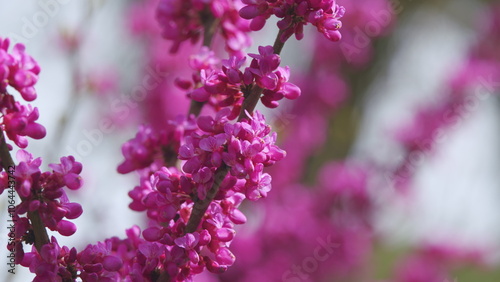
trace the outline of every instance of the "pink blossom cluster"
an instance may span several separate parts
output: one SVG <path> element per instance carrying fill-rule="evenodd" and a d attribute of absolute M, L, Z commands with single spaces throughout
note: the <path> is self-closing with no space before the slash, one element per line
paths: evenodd
<path fill-rule="evenodd" d="M 161 130 L 155 130 L 147 125 L 141 125 L 135 137 L 125 143 L 122 147 L 122 152 L 125 159 L 118 167 L 118 172 L 123 174 L 152 166 L 152 169 L 158 168 L 175 158 L 185 134 L 188 135 L 196 129 L 196 124 L 193 117 L 186 118 L 182 116 L 178 116 L 176 120 L 170 120 L 165 128 Z"/>
<path fill-rule="evenodd" d="M 79 217 L 82 213 L 82 208 L 79 204 L 70 202 L 64 189 L 76 190 L 82 187 L 83 182 L 79 175 L 82 170 L 82 165 L 71 156 L 61 158 L 61 164 L 50 164 L 51 172 L 40 172 L 41 158 L 33 159 L 33 155 L 21 149 L 17 154 L 17 158 L 19 163 L 14 174 L 16 178 L 16 189 L 20 196 L 23 197 L 23 201 L 16 209 L 16 213 L 20 215 L 29 211 L 32 212 L 36 211 L 40 216 L 45 226 L 51 230 L 56 231 L 65 236 L 71 236 L 76 230 L 76 226 L 72 223 L 63 219 L 74 219 Z"/>
<path fill-rule="evenodd" d="M 80 204 L 69 201 L 65 189 L 76 190 L 82 186 L 82 180 L 79 175 L 82 169 L 82 165 L 76 161 L 72 156 L 61 158 L 61 164 L 50 164 L 52 171 L 44 172 L 40 172 L 41 158 L 33 159 L 32 154 L 20 149 L 17 153 L 17 158 L 19 162 L 13 174 L 15 178 L 15 189 L 23 201 L 10 211 L 16 227 L 15 240 L 16 244 L 9 244 L 9 248 L 16 248 L 10 251 L 16 251 L 16 261 L 21 262 L 25 256 L 22 243 L 30 244 L 34 244 L 34 227 L 31 220 L 28 220 L 27 213 L 36 213 L 44 226 L 64 236 L 69 236 L 75 233 L 76 229 L 76 225 L 68 220 L 77 218 L 82 214 L 83 210 Z M 3 171 L 0 175 L 3 193 L 3 187 L 7 187 L 7 172 Z M 45 249 L 52 248 L 48 246 L 44 246 Z"/>
<path fill-rule="evenodd" d="M 282 19 L 276 24 L 283 33 L 279 39 L 284 43 L 290 36 L 294 35 L 299 40 L 303 38 L 303 33 L 304 25 L 310 23 L 329 40 L 336 41 L 342 39 L 339 30 L 342 26 L 340 19 L 345 14 L 345 9 L 337 4 L 335 0 L 241 0 L 246 6 L 242 8 L 239 12 L 242 18 L 251 19 L 250 28 L 255 31 L 262 29 L 269 17 L 272 15 Z"/>
<path fill-rule="evenodd" d="M 162 36 L 166 39 L 174 41 L 170 52 L 177 52 L 182 42 L 189 40 L 195 44 L 202 37 L 204 32 L 210 32 L 214 23 L 220 26 L 220 33 L 224 39 L 227 52 L 238 53 L 251 44 L 251 40 L 247 34 L 249 31 L 248 22 L 239 17 L 237 8 L 241 5 L 241 1 L 225 0 L 211 0 L 207 1 L 197 0 L 161 0 L 158 6 L 156 16 L 162 28 Z"/>
<path fill-rule="evenodd" d="M 16 44 L 13 48 L 12 53 L 8 52 L 10 43 L 9 39 L 4 39 L 0 38 L 0 92 L 5 93 L 7 86 L 11 86 L 19 92 L 26 101 L 33 101 L 36 97 L 36 93 L 34 86 L 38 79 L 38 75 L 40 71 L 40 68 L 38 64 L 32 57 L 25 53 L 25 46 L 22 44 Z"/>
<path fill-rule="evenodd" d="M 76 260 L 76 248 L 69 249 L 67 246 L 60 247 L 55 237 L 51 237 L 51 242 L 44 245 L 39 253 L 33 245 L 32 252 L 24 253 L 23 260 L 19 263 L 23 266 L 29 268 L 30 271 L 38 274 L 33 281 L 39 282 L 44 281 L 55 281 L 74 280 L 77 276 L 78 269 L 74 266 Z"/>
<path fill-rule="evenodd" d="M 40 139 L 46 136 L 45 128 L 36 122 L 39 116 L 38 109 L 34 108 L 30 105 L 24 105 L 17 101 L 9 92 L 9 87 L 11 87 L 20 93 L 23 99 L 27 101 L 33 101 L 36 97 L 36 93 L 34 86 L 38 79 L 38 75 L 40 71 L 40 67 L 32 57 L 25 53 L 25 47 L 21 44 L 16 44 L 10 54 L 9 49 L 10 42 L 8 38 L 4 39 L 0 38 L 0 112 L 2 116 L 1 120 L 0 127 L 6 134 L 8 138 L 21 148 L 26 148 L 28 144 L 26 136 L 36 139 Z"/>
<path fill-rule="evenodd" d="M 38 251 L 33 247 L 32 251 L 25 254 L 20 264 L 30 269 L 30 271 L 37 274 L 33 281 L 37 282 L 48 281 L 75 281 L 78 277 L 84 281 L 118 281 L 122 278 L 128 277 L 126 281 L 144 281 L 142 272 L 142 268 L 146 268 L 145 262 L 144 255 L 138 251 L 138 247 L 147 243 L 137 237 L 141 231 L 136 225 L 130 229 L 126 231 L 127 239 L 120 240 L 116 237 L 105 240 L 94 245 L 90 244 L 86 246 L 84 250 L 78 253 L 76 249 L 65 246 L 60 246 L 55 237 L 51 238 L 50 242 L 46 244 Z"/>
<path fill-rule="evenodd" d="M 235 193 L 231 196 L 211 203 L 203 219 L 199 230 L 192 233 L 183 233 L 192 207 L 192 201 L 188 201 L 192 192 L 188 191 L 193 188 L 194 184 L 190 183 L 188 178 L 165 168 L 152 176 L 151 188 L 148 192 L 144 190 L 141 204 L 146 210 L 151 226 L 143 231 L 142 235 L 147 242 L 151 242 L 152 246 L 158 249 L 155 257 L 149 256 L 155 261 L 155 265 L 151 265 L 151 269 L 164 267 L 173 281 L 183 281 L 191 278 L 195 275 L 207 270 L 213 273 L 221 273 L 234 263 L 235 257 L 228 248 L 235 235 L 234 224 L 241 224 L 246 222 L 246 218 L 237 208 L 245 197 L 240 193 Z M 225 183 L 221 185 L 230 186 Z M 138 202 L 135 198 L 133 202 Z"/>
<path fill-rule="evenodd" d="M 230 168 L 230 173 L 235 178 L 227 180 L 236 192 L 244 193 L 251 200 L 256 200 L 261 197 L 265 197 L 270 189 L 270 175 L 263 172 L 264 167 L 270 166 L 284 158 L 285 152 L 275 145 L 276 139 L 276 133 L 272 134 L 270 126 L 266 125 L 263 115 L 257 112 L 250 118 L 234 124 L 228 123 L 227 115 L 230 113 L 229 108 L 219 111 L 215 119 L 208 116 L 201 116 L 198 120 L 198 126 L 206 133 L 202 135 L 194 134 L 187 138 L 185 144 L 179 149 L 179 159 L 186 160 L 183 166 L 183 171 L 192 174 L 195 181 L 197 194 L 200 199 L 204 199 L 207 191 L 213 185 L 213 174 L 223 163 Z M 238 185 L 236 178 L 245 182 Z"/>
<path fill-rule="evenodd" d="M 141 182 L 129 194 L 133 201 L 130 205 L 131 210 L 145 211 L 150 221 L 149 227 L 143 231 L 142 235 L 146 241 L 154 243 L 155 248 L 160 248 L 155 258 L 156 268 L 167 264 L 166 270 L 171 278 L 181 281 L 201 272 L 205 269 L 214 273 L 221 273 L 233 264 L 235 257 L 228 248 L 234 237 L 234 224 L 244 224 L 247 218 L 237 209 L 244 199 L 256 200 L 267 195 L 270 189 L 271 176 L 263 171 L 263 167 L 271 165 L 283 158 L 285 153 L 275 145 L 276 135 L 272 134 L 262 115 L 258 112 L 241 122 L 231 123 L 227 117 L 230 112 L 229 107 L 217 112 L 217 117 L 201 116 L 197 119 L 197 130 L 185 135 L 183 143 L 179 149 L 179 159 L 185 160 L 180 171 L 174 167 L 161 167 L 149 166 L 141 172 Z M 191 233 L 184 232 L 195 202 L 206 198 L 208 190 L 219 180 L 221 189 L 210 204 L 197 230 Z M 221 180 L 215 177 L 222 166 L 228 166 L 230 173 Z M 141 151 L 142 145 L 138 144 L 134 151 Z M 124 162 L 139 163 L 133 159 L 128 159 Z M 130 140 L 124 147 L 132 146 Z M 137 137 L 133 142 L 139 141 Z"/>
<path fill-rule="evenodd" d="M 231 56 L 228 60 L 222 60 L 222 69 L 214 69 L 213 64 L 201 64 L 199 62 L 195 65 L 204 66 L 203 68 L 197 67 L 200 71 L 200 76 L 194 76 L 195 85 L 203 85 L 188 92 L 189 97 L 198 102 L 208 102 L 217 109 L 229 106 L 233 107 L 229 119 L 235 119 L 238 115 L 245 97 L 249 95 L 254 84 L 263 89 L 261 100 L 266 107 L 275 108 L 279 105 L 278 101 L 284 98 L 293 100 L 300 96 L 300 88 L 288 81 L 290 76 L 289 67 L 279 67 L 281 60 L 279 55 L 273 53 L 273 46 L 259 46 L 258 50 L 260 54 L 248 54 L 252 59 L 249 66 L 242 70 L 240 70 L 246 61 L 246 57 Z M 188 91 L 193 85 L 188 81 L 183 80 L 176 83 Z"/>
<path fill-rule="evenodd" d="M 141 163 L 131 154 L 140 152 L 148 156 L 145 163 L 134 168 L 142 170 L 140 185 L 135 187 L 129 194 L 133 201 L 130 206 L 133 210 L 145 211 L 150 220 L 150 227 L 143 231 L 143 237 L 168 254 L 162 264 L 169 264 L 166 270 L 171 278 L 182 280 L 191 277 L 206 268 L 211 272 L 220 273 L 234 263 L 234 257 L 228 248 L 234 236 L 233 224 L 243 224 L 247 219 L 237 208 L 246 197 L 252 200 L 267 196 L 270 187 L 271 176 L 262 170 L 284 157 L 284 151 L 275 146 L 276 134 L 270 134 L 270 127 L 266 125 L 263 116 L 257 112 L 235 123 L 229 122 L 238 116 L 242 110 L 242 103 L 253 87 L 262 87 L 262 100 L 267 100 L 269 105 L 276 108 L 278 100 L 284 97 L 295 98 L 301 94 L 298 87 L 288 82 L 289 73 L 287 68 L 279 68 L 280 56 L 274 53 L 273 46 L 259 47 L 259 54 L 251 54 L 252 61 L 249 67 L 241 71 L 245 58 L 240 55 L 233 56 L 228 60 L 222 60 L 222 68 L 218 67 L 219 61 L 210 49 L 203 47 L 197 55 L 191 56 L 190 65 L 194 72 L 192 81 L 176 79 L 177 86 L 188 91 L 188 96 L 196 101 L 211 104 L 216 111 L 215 117 L 201 116 L 197 118 L 197 130 L 183 135 L 178 158 L 183 160 L 182 171 L 171 166 L 161 168 L 149 164 L 162 157 L 158 164 L 165 163 L 166 156 L 157 154 L 169 146 L 169 142 L 158 142 L 153 129 L 144 134 L 139 133 L 134 141 L 130 141 L 122 148 L 126 159 L 119 169 L 124 174 L 135 167 L 126 163 Z M 184 233 L 195 202 L 206 199 L 208 190 L 217 182 L 221 182 L 219 191 L 209 206 L 196 232 Z M 226 166 L 230 174 L 217 180 L 218 173 Z M 130 168 L 122 171 L 125 164 Z"/>

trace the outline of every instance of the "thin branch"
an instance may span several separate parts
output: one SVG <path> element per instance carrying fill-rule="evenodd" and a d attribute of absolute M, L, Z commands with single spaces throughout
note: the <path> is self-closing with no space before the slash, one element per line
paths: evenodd
<path fill-rule="evenodd" d="M 224 162 L 216 171 L 214 178 L 214 183 L 207 193 L 206 198 L 202 200 L 195 201 L 192 212 L 187 224 L 185 232 L 188 233 L 192 233 L 196 231 L 210 204 L 219 191 L 220 185 L 225 178 L 230 169 Z M 245 98 L 238 120 L 239 122 L 246 117 L 246 112 L 252 114 L 261 96 L 264 89 L 254 84 L 249 96 Z M 280 54 L 285 43 L 280 40 L 282 34 L 282 30 L 280 30 L 276 38 L 273 48 L 275 54 Z"/>
<path fill-rule="evenodd" d="M 285 42 L 282 42 L 281 39 L 282 35 L 284 32 L 285 31 L 280 29 L 277 35 L 274 43 L 273 46 L 274 53 L 278 55 L 280 54 L 284 46 Z"/>
<path fill-rule="evenodd" d="M 221 184 L 229 171 L 230 167 L 229 167 L 223 163 L 220 167 L 216 170 L 214 178 L 214 183 L 210 190 L 207 193 L 205 199 L 196 201 L 193 207 L 193 209 L 185 230 L 186 233 L 192 233 L 196 231 L 208 207 L 218 192 Z"/>
<path fill-rule="evenodd" d="M 39 214 L 35 211 L 29 211 L 27 214 L 33 228 L 34 235 L 35 239 L 35 246 L 39 254 L 42 246 L 49 243 L 48 235 L 45 227 Z M 0 129 L 0 158 L 2 166 L 5 171 L 9 171 L 9 167 L 15 167 L 15 164 L 11 156 L 7 145 L 5 139 L 4 134 L 2 129 Z M 27 200 L 22 197 L 20 198 L 23 202 Z"/>
<path fill-rule="evenodd" d="M 2 166 L 3 167 L 5 171 L 9 171 L 8 167 L 15 166 L 14 162 L 11 156 L 7 145 L 5 139 L 3 132 L 3 131 L 0 127 L 0 159 Z"/>
<path fill-rule="evenodd" d="M 200 102 L 193 100 L 191 100 L 190 109 L 189 107 L 188 115 L 194 114 L 195 116 L 199 116 L 203 107 L 205 103 L 204 102 Z"/>

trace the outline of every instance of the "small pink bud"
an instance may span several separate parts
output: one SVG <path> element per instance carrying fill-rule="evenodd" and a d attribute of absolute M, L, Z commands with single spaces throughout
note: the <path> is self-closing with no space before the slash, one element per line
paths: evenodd
<path fill-rule="evenodd" d="M 57 225 L 57 229 L 60 234 L 64 236 L 69 236 L 73 235 L 76 231 L 77 229 L 75 224 L 71 222 L 65 220 L 61 220 Z"/>

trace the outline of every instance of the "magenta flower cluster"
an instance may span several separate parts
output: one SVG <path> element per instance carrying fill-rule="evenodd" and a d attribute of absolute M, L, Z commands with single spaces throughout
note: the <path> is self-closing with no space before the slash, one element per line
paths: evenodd
<path fill-rule="evenodd" d="M 292 34 L 299 40 L 303 38 L 304 25 L 310 23 L 329 40 L 336 41 L 342 39 L 339 30 L 342 26 L 340 19 L 345 14 L 345 9 L 337 4 L 335 0 L 241 0 L 246 6 L 242 8 L 239 12 L 242 18 L 251 19 L 250 28 L 255 31 L 259 30 L 263 28 L 268 18 L 272 15 L 282 19 L 277 24 L 282 33 L 280 40 L 284 43 Z"/>
<path fill-rule="evenodd" d="M 186 143 L 179 149 L 179 159 L 187 161 L 183 164 L 184 172 L 191 173 L 197 185 L 195 187 L 199 198 L 204 199 L 208 189 L 212 186 L 214 173 L 223 163 L 230 168 L 231 177 L 224 180 L 232 184 L 234 192 L 244 193 L 251 200 L 256 200 L 261 197 L 265 197 L 270 188 L 270 175 L 263 172 L 263 167 L 271 165 L 285 157 L 285 152 L 275 145 L 276 139 L 276 133 L 270 134 L 271 130 L 260 113 L 256 112 L 253 117 L 234 124 L 228 123 L 227 115 L 230 113 L 229 108 L 220 111 L 215 119 L 208 116 L 203 116 L 198 119 L 198 125 L 204 133 L 203 135 L 193 134 L 186 138 Z M 237 185 L 237 179 L 244 182 Z"/>
<path fill-rule="evenodd" d="M 0 39 L 0 92 L 6 92 L 6 87 L 10 86 L 17 90 L 26 101 L 33 101 L 36 97 L 36 92 L 34 86 L 38 79 L 38 75 L 40 71 L 40 67 L 32 57 L 25 53 L 25 46 L 22 44 L 16 44 L 13 48 L 12 53 L 8 52 L 10 43 L 9 39 Z"/>
<path fill-rule="evenodd" d="M 65 187 L 75 191 L 83 185 L 80 175 L 83 166 L 71 156 L 61 158 L 61 164 L 49 164 L 53 172 L 46 172 L 42 173 L 39 168 L 42 162 L 40 158 L 34 159 L 32 155 L 24 150 L 20 150 L 17 154 L 17 158 L 19 163 L 14 174 L 16 178 L 16 190 L 23 199 L 23 202 L 16 208 L 16 213 L 20 215 L 29 212 L 38 212 L 45 226 L 54 231 L 58 231 L 61 235 L 68 236 L 72 235 L 76 231 L 76 227 L 72 222 L 63 219 L 74 219 L 79 217 L 82 213 L 82 208 L 79 204 L 69 202 L 68 198 L 64 189 Z"/>
<path fill-rule="evenodd" d="M 84 250 L 78 253 L 76 249 L 65 246 L 60 246 L 55 237 L 52 237 L 50 242 L 46 244 L 38 251 L 33 247 L 32 251 L 25 254 L 20 264 L 29 268 L 31 272 L 38 274 L 33 281 L 37 282 L 50 281 L 74 281 L 79 277 L 84 281 L 119 281 L 122 273 L 126 273 L 130 277 L 134 277 L 132 274 L 134 269 L 132 265 L 125 265 L 123 258 L 135 256 L 135 251 L 137 247 L 137 238 L 134 232 L 139 228 L 135 227 L 127 231 L 128 238 L 124 240 L 120 240 L 115 237 L 93 245 L 89 244 Z M 145 281 L 129 279 L 125 281 Z M 140 274 L 135 277 L 142 277 Z"/>
<path fill-rule="evenodd" d="M 126 160 L 118 166 L 118 172 L 124 174 L 136 170 L 142 169 L 152 165 L 158 168 L 164 165 L 164 156 L 170 159 L 176 155 L 178 150 L 185 134 L 188 134 L 196 129 L 196 125 L 195 120 L 191 117 L 186 119 L 184 116 L 178 116 L 176 120 L 172 120 L 168 122 L 168 126 L 161 130 L 157 131 L 146 125 L 141 125 L 134 139 L 127 141 L 122 147 L 122 152 Z"/>
<path fill-rule="evenodd" d="M 65 189 L 78 190 L 82 185 L 82 180 L 79 175 L 83 167 L 71 156 L 61 158 L 61 164 L 49 164 L 53 171 L 41 173 L 40 169 L 41 158 L 33 159 L 32 154 L 20 149 L 17 154 L 18 164 L 13 175 L 15 179 L 15 189 L 23 201 L 10 211 L 12 219 L 16 222 L 15 236 L 13 240 L 17 244 L 9 244 L 9 250 L 16 253 L 16 262 L 23 264 L 24 260 L 29 260 L 36 252 L 25 253 L 21 243 L 33 244 L 35 242 L 33 225 L 27 214 L 36 213 L 45 227 L 64 236 L 69 236 L 75 233 L 76 225 L 69 220 L 78 218 L 82 214 L 83 210 L 80 204 L 69 201 Z M 53 245 L 44 245 L 40 254 L 47 259 L 53 252 Z M 32 266 L 34 270 L 45 269 L 49 266 L 45 264 L 37 264 Z M 7 174 L 4 170 L 0 175 L 1 182 L 7 179 Z M 57 267 L 57 263 L 49 267 Z"/>
<path fill-rule="evenodd" d="M 284 98 L 293 100 L 299 97 L 301 92 L 299 87 L 292 83 L 288 82 L 290 75 L 288 66 L 284 68 L 279 66 L 281 61 L 280 56 L 273 53 L 273 46 L 259 46 L 258 50 L 260 54 L 248 54 L 252 59 L 249 66 L 242 70 L 240 70 L 246 61 L 246 57 L 233 56 L 226 60 L 222 60 L 222 65 L 221 69 L 216 69 L 211 65 L 200 70 L 200 77 L 195 76 L 195 86 L 198 81 L 202 86 L 189 92 L 189 97 L 198 102 L 209 102 L 217 108 L 232 106 L 233 111 L 228 117 L 232 120 L 238 116 L 245 96 L 249 95 L 254 84 L 263 89 L 261 100 L 266 107 L 275 108 L 279 105 L 278 101 Z M 182 81 L 181 86 L 187 90 L 193 85 L 186 81 Z"/>
<path fill-rule="evenodd" d="M 156 15 L 162 29 L 162 36 L 166 39 L 174 41 L 170 52 L 177 52 L 182 42 L 187 41 L 196 42 L 203 36 L 203 32 L 213 28 L 211 25 L 215 22 L 219 22 L 220 28 L 220 32 L 224 39 L 227 51 L 236 54 L 251 44 L 251 40 L 247 34 L 250 30 L 248 26 L 248 22 L 239 17 L 237 8 L 240 4 L 239 1 L 223 0 L 210 0 L 206 1 L 202 0 L 161 0 L 158 6 Z"/>
<path fill-rule="evenodd" d="M 181 281 L 205 270 L 215 273 L 221 273 L 234 263 L 235 257 L 228 248 L 234 237 L 234 224 L 244 224 L 247 218 L 237 209 L 244 199 L 256 200 L 267 195 L 271 188 L 271 176 L 263 171 L 264 166 L 270 166 L 284 157 L 286 153 L 275 145 L 276 134 L 272 134 L 262 115 L 258 112 L 241 122 L 231 123 L 227 117 L 231 112 L 228 107 L 217 113 L 216 117 L 200 116 L 197 120 L 197 130 L 184 133 L 183 143 L 179 149 L 179 159 L 184 160 L 181 171 L 173 167 L 164 167 L 158 168 L 154 165 L 138 167 L 141 171 L 141 183 L 128 193 L 132 200 L 130 208 L 137 211 L 145 211 L 150 220 L 150 226 L 141 233 L 145 240 L 154 244 L 154 248 L 160 248 L 154 257 L 149 256 L 155 263 L 155 268 L 165 264 L 170 277 Z M 185 233 L 186 225 L 193 208 L 194 202 L 205 199 L 209 190 L 216 181 L 220 181 L 220 190 L 209 206 L 197 230 L 191 233 Z M 125 144 L 123 148 L 129 148 L 132 142 L 138 142 L 134 151 L 140 151 L 144 144 L 139 140 L 152 140 L 152 138 L 137 138 Z M 222 179 L 216 179 L 217 173 L 222 166 L 228 166 L 230 173 Z M 124 163 L 140 163 L 132 159 L 127 159 Z M 142 130 L 140 134 L 145 136 L 149 133 Z M 150 148 L 150 153 L 161 149 Z"/>
<path fill-rule="evenodd" d="M 30 105 L 24 105 L 17 101 L 9 92 L 9 87 L 11 87 L 19 92 L 24 100 L 28 101 L 33 101 L 36 97 L 36 93 L 34 86 L 38 79 L 38 75 L 40 71 L 40 67 L 32 57 L 25 53 L 25 47 L 21 44 L 16 44 L 10 54 L 9 47 L 10 43 L 9 39 L 4 39 L 0 38 L 0 111 L 2 117 L 0 126 L 2 130 L 6 132 L 8 138 L 21 148 L 26 148 L 28 144 L 26 136 L 36 139 L 40 139 L 46 136 L 45 128 L 36 122 L 39 116 L 38 109 L 34 108 Z"/>

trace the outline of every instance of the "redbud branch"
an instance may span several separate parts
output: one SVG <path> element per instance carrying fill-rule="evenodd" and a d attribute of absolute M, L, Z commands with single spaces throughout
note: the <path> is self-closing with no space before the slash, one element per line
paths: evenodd
<path fill-rule="evenodd" d="M 166 145 L 168 146 L 164 146 L 160 149 L 162 150 L 162 155 L 165 162 L 166 166 L 171 167 L 176 165 L 177 161 L 177 153 L 175 149 L 174 149 L 172 145 Z"/>
<path fill-rule="evenodd" d="M 39 215 L 36 211 L 28 211 L 27 215 L 31 223 L 33 229 L 35 240 L 35 246 L 39 254 L 42 246 L 49 243 L 48 235 L 44 225 Z M 14 167 L 15 164 L 11 156 L 4 137 L 3 130 L 0 129 L 0 160 L 3 167 L 5 171 L 9 171 L 9 167 Z M 21 199 L 22 201 L 26 201 L 22 196 Z"/>
<path fill-rule="evenodd" d="M 9 167 L 14 166 L 15 166 L 14 162 L 10 154 L 9 150 L 5 141 L 5 137 L 4 136 L 3 131 L 0 127 L 0 159 L 2 166 L 3 167 L 5 171 L 9 171 Z"/>
<path fill-rule="evenodd" d="M 199 116 L 204 105 L 204 102 L 200 102 L 193 100 L 191 100 L 191 102 L 189 110 L 188 115 L 194 114 L 195 116 Z"/>
<path fill-rule="evenodd" d="M 211 47 L 210 46 L 211 44 L 219 23 L 219 19 L 216 19 L 208 9 L 206 11 L 201 14 L 202 21 L 204 28 L 203 46 Z"/>
<path fill-rule="evenodd" d="M 247 116 L 246 111 L 250 114 L 252 114 L 259 100 L 264 89 L 255 84 L 254 84 L 251 90 L 249 95 L 244 100 L 242 105 L 242 109 L 239 114 L 238 121 L 240 121 L 245 118 L 247 118 Z"/>
<path fill-rule="evenodd" d="M 167 271 L 164 270 L 163 272 L 162 270 L 158 278 L 159 279 L 154 280 L 153 278 L 153 281 L 163 281 L 167 282 L 171 281 L 170 276 Z"/>
<path fill-rule="evenodd" d="M 200 200 L 195 202 L 192 212 L 187 224 L 185 232 L 187 233 L 191 233 L 195 232 L 199 225 L 208 207 L 218 192 L 221 184 L 224 179 L 229 171 L 229 167 L 223 163 L 220 167 L 216 170 L 214 178 L 214 183 L 210 190 L 208 191 L 205 200 Z"/>
<path fill-rule="evenodd" d="M 282 42 L 281 39 L 282 35 L 284 32 L 285 31 L 280 29 L 273 45 L 273 49 L 275 54 L 279 55 L 281 52 L 284 46 L 285 42 Z"/>
<path fill-rule="evenodd" d="M 49 243 L 49 240 L 47 232 L 39 214 L 35 211 L 28 211 L 28 218 L 30 219 L 34 234 L 35 239 L 35 243 L 34 244 L 38 252 L 40 253 L 41 251 L 42 246 Z"/>
<path fill-rule="evenodd" d="M 207 194 L 207 198 L 210 197 L 210 201 L 208 201 L 204 204 L 200 204 L 197 208 L 193 207 L 193 214 L 197 213 L 198 222 L 191 222 L 186 228 L 186 232 L 191 233 L 195 231 L 210 203 L 218 191 L 218 187 L 229 170 L 228 167 L 225 172 L 221 172 L 219 177 L 216 172 L 214 187 L 218 179 L 222 177 L 216 189 L 211 189 Z M 217 19 L 207 10 L 201 16 L 204 28 L 203 42 L 203 46 L 210 47 L 214 35 L 219 24 L 219 20 Z M 167 164 L 174 166 L 177 161 L 177 153 L 170 146 L 166 148 L 163 148 L 164 157 Z M 192 99 L 190 105 L 188 116 L 192 114 L 198 117 L 205 103 L 196 101 Z M 158 281 L 163 281 L 170 282 L 170 277 L 166 271 L 161 271 Z M 220 170 L 226 166 L 222 165 L 219 169 Z M 201 85 L 197 86 L 201 88 Z"/>
<path fill-rule="evenodd" d="M 250 114 L 252 114 L 259 100 L 264 89 L 255 84 L 254 84 L 250 92 L 250 95 L 247 96 L 243 102 L 242 109 L 238 118 L 238 122 L 245 118 L 247 118 L 245 110 Z M 279 55 L 283 48 L 285 43 L 281 41 L 281 37 L 284 31 L 280 29 L 278 34 L 273 45 L 273 49 L 275 54 Z"/>
<path fill-rule="evenodd" d="M 203 200 L 195 201 L 192 212 L 188 221 L 185 231 L 187 233 L 192 233 L 196 231 L 208 207 L 219 191 L 220 185 L 225 178 L 230 168 L 223 163 L 215 172 L 214 183 Z M 248 96 L 243 102 L 242 108 L 239 115 L 238 122 L 247 117 L 246 112 L 252 114 L 261 96 L 264 89 L 255 84 L 254 84 Z M 284 45 L 280 38 L 283 32 L 284 31 L 280 30 L 273 45 L 274 53 L 279 55 Z"/>

